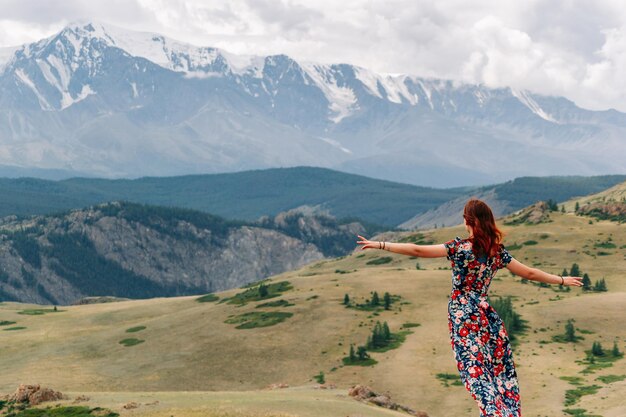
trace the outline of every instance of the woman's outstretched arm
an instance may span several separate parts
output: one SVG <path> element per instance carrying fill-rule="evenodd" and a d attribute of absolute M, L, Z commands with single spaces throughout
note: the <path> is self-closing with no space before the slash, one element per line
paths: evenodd
<path fill-rule="evenodd" d="M 581 277 L 572 277 L 566 276 L 562 277 L 558 275 L 550 274 L 536 268 L 532 268 L 525 265 L 513 258 L 506 268 L 514 274 L 526 279 L 552 284 L 559 284 L 567 286 L 582 286 Z"/>
<path fill-rule="evenodd" d="M 397 243 L 378 241 L 370 241 L 359 235 L 357 235 L 361 240 L 356 243 L 362 245 L 361 249 L 379 249 L 409 256 L 413 256 L 426 258 L 445 257 L 447 256 L 446 248 L 443 244 L 433 245 L 419 245 L 411 243 Z"/>

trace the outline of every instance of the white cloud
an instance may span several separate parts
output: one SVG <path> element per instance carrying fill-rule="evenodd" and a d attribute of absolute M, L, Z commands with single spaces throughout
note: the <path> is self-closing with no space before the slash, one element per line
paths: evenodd
<path fill-rule="evenodd" d="M 324 62 L 346 62 L 368 67 L 380 72 L 405 73 L 482 83 L 496 87 L 506 86 L 568 97 L 584 107 L 599 109 L 613 107 L 626 112 L 626 82 L 622 76 L 626 67 L 626 4 L 619 0 L 508 0 L 438 0 L 341 0 L 306 0 L 51 0 L 44 2 L 33 0 L 1 0 L 0 46 L 30 42 L 53 33 L 74 19 L 96 19 L 132 29 L 152 31 L 199 45 L 216 46 L 235 53 L 256 54 L 287 54 L 297 59 Z"/>

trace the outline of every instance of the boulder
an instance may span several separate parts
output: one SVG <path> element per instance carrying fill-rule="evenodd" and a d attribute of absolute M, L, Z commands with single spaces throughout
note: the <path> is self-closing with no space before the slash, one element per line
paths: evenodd
<path fill-rule="evenodd" d="M 31 385 L 21 383 L 14 393 L 9 395 L 6 399 L 10 402 L 17 402 L 21 403 L 26 402 L 32 405 L 36 405 L 48 401 L 62 400 L 64 397 L 62 393 L 45 387 L 43 389 L 39 384 Z"/>

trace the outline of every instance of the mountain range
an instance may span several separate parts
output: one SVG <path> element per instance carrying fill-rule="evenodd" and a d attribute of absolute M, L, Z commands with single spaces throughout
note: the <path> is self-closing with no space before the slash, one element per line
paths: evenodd
<path fill-rule="evenodd" d="M 300 62 L 286 55 L 240 56 L 214 47 L 197 47 L 156 34 L 131 31 L 98 22 L 79 22 L 35 43 L 0 50 L 0 164 L 3 172 L 34 172 L 42 176 L 99 176 L 112 178 L 228 172 L 274 167 L 316 166 L 412 184 L 442 187 L 495 183 L 526 175 L 623 173 L 626 154 L 626 114 L 615 111 L 588 111 L 561 97 L 550 97 L 508 88 L 499 89 L 404 74 L 380 74 L 355 65 Z"/>

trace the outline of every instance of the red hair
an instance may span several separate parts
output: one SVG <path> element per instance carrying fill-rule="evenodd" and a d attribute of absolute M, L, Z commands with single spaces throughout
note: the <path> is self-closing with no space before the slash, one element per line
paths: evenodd
<path fill-rule="evenodd" d="M 476 255 L 482 255 L 495 256 L 503 238 L 503 234 L 496 225 L 494 217 L 492 212 L 488 205 L 482 201 L 477 199 L 471 199 L 465 204 L 463 216 L 467 224 L 472 228 L 473 236 L 470 240 L 472 243 L 473 249 Z"/>

